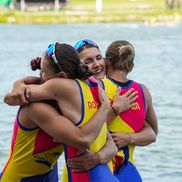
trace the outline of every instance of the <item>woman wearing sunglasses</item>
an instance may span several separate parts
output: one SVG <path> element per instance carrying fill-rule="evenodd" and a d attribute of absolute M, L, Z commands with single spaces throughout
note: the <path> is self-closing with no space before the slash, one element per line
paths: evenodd
<path fill-rule="evenodd" d="M 12 147 L 10 158 L 2 173 L 1 182 L 8 181 L 20 181 L 24 182 L 29 181 L 43 181 L 54 182 L 58 179 L 53 177 L 53 173 L 51 169 L 60 155 L 62 150 L 60 149 L 55 149 L 56 146 L 63 147 L 58 143 L 53 142 L 53 138 L 60 142 L 69 144 L 64 146 L 66 158 L 75 157 L 80 153 L 77 148 L 81 148 L 84 149 L 89 148 L 89 144 L 92 142 L 90 148 L 93 152 L 97 152 L 105 145 L 110 145 L 113 156 L 116 152 L 116 148 L 112 140 L 107 131 L 106 123 L 103 122 L 109 106 L 106 95 L 99 90 L 97 82 L 93 78 L 89 78 L 92 74 L 87 67 L 80 63 L 80 60 L 77 53 L 74 48 L 66 44 L 55 43 L 50 45 L 45 53 L 43 54 L 41 64 L 41 76 L 45 83 L 38 85 L 28 85 L 31 94 L 29 96 L 29 101 L 48 100 L 53 100 L 57 101 L 61 113 L 68 118 L 65 122 L 59 113 L 55 113 L 54 109 L 50 107 L 46 109 L 45 103 L 32 103 L 21 107 L 15 122 L 15 127 L 13 136 Z M 111 173 L 107 165 L 98 165 L 87 173 L 75 173 L 70 166 L 67 166 L 69 173 L 69 179 L 73 181 L 99 181 L 118 181 Z M 17 100 L 9 93 L 5 98 L 6 102 L 16 106 Z M 74 126 L 66 124 L 69 118 L 80 130 Z M 101 92 L 103 97 L 100 98 L 101 105 L 99 102 L 99 92 Z M 109 139 L 109 144 L 105 141 Z M 103 170 L 103 174 L 99 172 Z"/>
<path fill-rule="evenodd" d="M 150 94 L 147 88 L 143 84 L 139 84 L 127 78 L 127 74 L 132 71 L 134 58 L 135 54 L 133 46 L 129 42 L 125 41 L 116 41 L 111 44 L 108 48 L 106 52 L 106 61 L 103 58 L 100 51 L 98 46 L 93 41 L 88 39 L 84 39 L 76 43 L 75 48 L 78 52 L 80 57 L 84 64 L 88 66 L 93 73 L 95 78 L 101 79 L 105 77 L 106 69 L 106 64 L 107 62 L 107 75 L 108 79 L 103 79 L 101 83 L 107 94 L 112 103 L 113 99 L 118 87 L 122 87 L 121 95 L 125 94 L 129 89 L 134 88 L 136 92 L 137 90 L 138 96 L 134 102 L 135 103 L 130 102 L 130 109 L 122 113 L 118 108 L 117 103 L 113 103 L 110 110 L 111 110 L 108 119 L 108 129 L 112 132 L 112 136 L 119 150 L 120 150 L 114 159 L 114 173 L 117 178 L 121 181 L 128 182 L 138 182 L 143 181 L 134 165 L 133 157 L 134 145 L 142 146 L 147 145 L 154 141 L 156 137 L 158 130 L 157 119 L 154 111 Z M 83 166 L 87 165 L 83 163 L 85 155 L 78 158 L 70 160 L 70 162 L 74 168 L 80 170 Z"/>

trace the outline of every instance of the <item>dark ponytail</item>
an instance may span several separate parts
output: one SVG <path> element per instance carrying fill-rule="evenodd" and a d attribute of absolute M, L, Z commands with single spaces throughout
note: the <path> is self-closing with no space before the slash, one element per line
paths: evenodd
<path fill-rule="evenodd" d="M 56 57 L 59 63 L 59 64 L 63 71 L 67 74 L 68 78 L 74 79 L 78 79 L 85 80 L 89 77 L 93 75 L 93 74 L 86 65 L 83 65 L 80 60 L 79 56 L 77 52 L 71 45 L 67 44 L 63 43 L 65 44 L 56 43 Z"/>

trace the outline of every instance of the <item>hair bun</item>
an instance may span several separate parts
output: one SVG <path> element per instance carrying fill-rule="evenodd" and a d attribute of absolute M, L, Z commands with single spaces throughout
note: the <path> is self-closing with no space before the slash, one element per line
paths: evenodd
<path fill-rule="evenodd" d="M 39 57 L 36 58 L 31 60 L 30 65 L 31 65 L 31 69 L 34 71 L 38 70 L 36 69 L 40 70 L 41 68 L 40 63 L 41 65 L 41 58 Z"/>

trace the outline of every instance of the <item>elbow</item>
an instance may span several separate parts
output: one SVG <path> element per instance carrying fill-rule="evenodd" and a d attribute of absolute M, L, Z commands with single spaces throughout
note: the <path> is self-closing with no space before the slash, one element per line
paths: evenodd
<path fill-rule="evenodd" d="M 8 98 L 5 96 L 3 100 L 4 103 L 8 104 Z"/>
<path fill-rule="evenodd" d="M 83 138 L 84 137 L 80 138 L 80 141 L 79 139 L 77 147 L 83 149 L 89 149 L 91 144 L 87 137 Z"/>
<path fill-rule="evenodd" d="M 157 137 L 156 134 L 153 138 L 152 143 L 156 142 Z"/>
<path fill-rule="evenodd" d="M 83 148 L 88 149 L 89 149 L 91 144 L 88 140 L 84 140 L 83 143 Z"/>
<path fill-rule="evenodd" d="M 157 136 L 155 132 L 153 132 L 152 134 L 151 132 L 150 139 L 150 143 L 152 143 L 156 142 L 156 140 Z"/>
<path fill-rule="evenodd" d="M 158 128 L 154 131 L 156 136 L 157 138 L 158 132 Z"/>

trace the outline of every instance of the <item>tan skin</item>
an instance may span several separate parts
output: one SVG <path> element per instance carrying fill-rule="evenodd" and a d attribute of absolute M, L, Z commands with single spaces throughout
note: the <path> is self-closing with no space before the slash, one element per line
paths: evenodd
<path fill-rule="evenodd" d="M 53 95 L 52 99 L 57 99 L 58 93 L 63 97 L 59 103 L 63 107 L 66 109 L 62 109 L 63 114 L 65 114 L 68 118 L 74 122 L 80 120 L 81 106 L 81 102 L 78 88 L 75 81 L 69 79 L 55 78 L 52 77 L 66 77 L 65 73 L 59 73 L 59 76 L 52 73 L 49 67 L 46 63 L 45 59 L 43 54 L 42 60 L 41 73 L 42 77 L 46 80 L 52 78 L 53 82 L 49 83 L 49 81 L 46 82 L 45 86 L 41 85 L 37 86 L 30 86 L 28 90 L 34 95 L 33 91 L 34 92 L 38 92 L 35 97 L 28 98 L 33 101 L 37 98 L 46 99 L 52 94 Z M 47 121 L 44 126 L 41 126 L 46 132 L 61 142 L 66 140 L 60 137 L 61 133 L 57 132 L 53 131 L 59 128 L 55 118 L 59 118 L 57 114 L 54 118 L 46 117 Z M 103 102 L 100 107 L 99 111 L 97 113 L 92 119 L 95 122 L 97 122 L 97 119 L 102 120 L 105 116 L 107 112 L 108 102 L 107 98 L 105 94 L 101 88 L 101 99 Z M 109 159 L 108 161 L 114 156 L 117 150 L 113 141 L 110 135 L 108 133 L 107 140 L 105 146 L 110 149 L 106 154 Z M 96 137 L 101 127 L 97 124 L 96 128 L 92 127 L 92 128 L 87 124 L 82 128 L 84 128 L 88 125 L 87 130 L 81 130 L 73 125 L 73 128 L 80 131 L 80 135 L 84 142 L 84 135 L 88 135 L 88 132 L 94 131 L 94 138 Z M 14 93 L 10 93 L 5 96 L 4 101 L 11 105 L 16 105 L 22 101 L 22 99 L 17 99 L 17 97 Z M 61 131 L 64 133 L 69 133 L 74 139 L 76 135 L 77 136 L 74 130 L 69 130 L 72 128 L 64 124 L 66 128 L 65 131 Z M 105 157 L 97 154 L 95 157 L 95 161 L 99 161 L 97 163 L 105 162 Z M 53 88 L 57 92 L 55 95 L 52 91 L 48 94 L 50 90 L 45 93 L 45 88 Z M 31 82 L 36 80 L 38 83 L 39 79 L 37 78 L 33 78 L 26 79 L 27 83 L 31 83 Z M 38 103 L 29 104 L 35 109 L 32 111 L 36 111 Z M 78 147 L 73 141 L 70 145 Z M 68 104 L 68 100 L 71 100 L 72 104 Z M 33 117 L 37 116 L 31 112 L 30 116 L 34 115 Z M 86 137 L 89 138 L 89 144 L 90 146 L 91 137 Z M 75 112 L 73 112 L 73 108 L 77 108 Z M 50 125 L 47 125 L 47 122 L 51 122 Z M 58 89 L 58 85 L 63 89 Z M 74 94 L 75 98 L 74 100 L 72 96 Z M 65 117 L 61 116 L 60 120 Z M 70 93 L 66 92 L 66 88 Z M 51 111 L 54 109 L 50 109 L 48 113 Z M 40 106 L 44 103 L 39 103 Z M 54 127 L 51 123 L 54 122 Z M 43 92 L 39 90 L 42 88 Z M 39 119 L 35 120 L 39 122 Z M 28 105 L 24 107 L 29 107 Z M 49 94 L 47 96 L 44 95 Z M 95 129 L 97 130 L 95 133 Z M 70 140 L 72 141 L 72 137 Z M 65 108 L 64 103 L 66 106 Z M 70 125 L 70 120 L 69 123 Z M 92 122 L 87 122 L 90 123 Z M 93 140 L 93 135 L 92 138 Z M 88 144 L 87 147 L 88 149 Z"/>
<path fill-rule="evenodd" d="M 157 119 L 154 110 L 152 102 L 151 96 L 147 88 L 147 87 L 142 84 L 142 88 L 143 88 L 146 99 L 147 105 L 147 110 L 146 121 L 143 128 L 140 132 L 131 134 L 121 133 L 113 133 L 112 136 L 118 148 L 121 148 L 129 144 L 132 144 L 138 146 L 145 146 L 153 142 L 155 142 L 157 133 L 158 133 L 158 128 Z M 90 47 L 92 48 L 86 48 L 79 53 L 79 55 L 83 63 L 87 65 L 94 74 L 94 77 L 97 78 L 101 79 L 105 77 L 106 69 L 105 61 L 101 54 L 101 53 L 98 48 L 94 47 Z M 113 106 L 117 112 L 118 113 L 127 110 L 135 104 L 134 102 L 137 97 L 136 93 L 132 90 L 130 90 L 121 97 L 120 95 L 119 97 L 120 90 L 118 90 L 115 97 L 113 104 Z M 74 168 L 78 170 L 78 171 L 82 169 L 83 168 L 89 168 L 89 164 L 86 162 L 88 158 L 88 156 L 90 160 L 92 157 L 90 153 L 89 152 L 89 156 L 88 155 L 84 155 L 78 158 L 72 159 L 68 161 L 72 166 Z M 124 72 L 120 71 L 111 70 L 111 67 L 107 72 L 107 76 L 112 78 L 118 81 L 124 82 L 128 81 L 127 76 Z M 116 115 L 110 107 L 107 117 L 108 119 L 108 123 L 110 123 L 116 116 Z M 104 155 L 105 150 L 101 150 L 99 155 Z M 91 165 L 94 166 L 94 164 Z M 93 156 L 95 155 L 94 153 Z"/>
<path fill-rule="evenodd" d="M 91 47 L 93 48 L 87 48 L 80 52 L 79 54 L 80 58 L 83 62 L 83 63 L 87 65 L 92 72 L 94 73 L 94 77 L 97 78 L 101 79 L 105 76 L 104 71 L 106 74 L 105 67 L 106 67 L 104 58 L 101 56 L 101 52 L 95 47 Z M 111 66 L 108 66 L 109 69 L 107 69 L 107 77 L 110 77 L 116 80 L 116 81 L 125 82 L 128 80 L 127 76 L 128 75 L 120 70 L 117 71 L 112 69 Z M 124 100 L 123 98 L 123 100 L 125 107 L 123 105 L 122 111 L 126 110 L 130 108 L 137 97 L 135 97 L 137 93 L 131 92 L 132 95 L 128 94 L 127 96 L 131 95 L 130 96 L 128 100 L 128 98 Z M 150 109 L 152 110 L 147 112 L 154 112 L 153 110 L 152 101 L 150 93 L 147 88 L 147 87 L 142 84 L 142 88 L 144 89 L 146 99 L 149 106 L 149 110 Z M 155 119 L 150 119 L 152 120 L 147 120 L 147 121 L 150 125 L 155 133 L 157 134 L 158 132 L 158 127 L 157 120 Z M 116 111 L 118 111 L 119 114 L 121 110 L 117 110 L 117 104 L 118 106 L 120 102 L 120 100 L 113 102 Z M 116 97 L 118 97 L 118 94 L 116 94 Z M 108 121 L 112 121 L 113 117 L 111 120 Z M 107 62 L 108 64 L 110 63 L 108 62 Z"/>
<path fill-rule="evenodd" d="M 38 102 L 29 104 L 22 107 L 20 113 L 19 117 L 21 125 L 27 128 L 34 128 L 38 126 L 51 136 L 55 138 L 61 142 L 74 146 L 78 148 L 85 149 L 89 148 L 90 145 L 97 136 L 101 128 L 107 113 L 108 102 L 107 98 L 105 94 L 101 88 L 100 93 L 100 107 L 94 116 L 90 120 L 90 122 L 88 122 L 83 126 L 79 128 L 74 125 L 70 120 L 63 116 L 50 105 L 43 102 Z M 12 92 L 5 95 L 4 101 L 12 105 L 17 105 L 17 101 L 15 97 L 12 97 Z M 50 69 L 44 68 L 42 70 L 43 76 L 46 81 L 52 77 L 48 74 Z M 53 75 L 57 77 L 61 75 Z M 37 78 L 37 82 L 41 81 Z"/>
<path fill-rule="evenodd" d="M 128 135 L 129 134 L 121 133 L 117 133 L 113 134 L 113 137 L 118 148 L 121 148 L 126 145 L 131 144 L 140 146 L 144 146 L 149 144 L 155 141 L 157 132 L 158 132 L 157 123 L 153 122 L 145 122 L 144 127 L 141 132 Z M 68 165 L 69 163 L 75 170 L 76 171 L 83 171 L 88 170 L 95 166 L 96 164 L 101 163 L 106 163 L 110 161 L 111 160 L 109 152 L 109 147 L 104 147 L 103 149 L 99 151 L 100 161 L 98 159 L 95 153 L 90 152 L 92 151 L 87 150 L 87 152 L 83 155 L 77 158 L 68 161 Z M 93 47 L 94 48 L 89 48 L 82 51 L 79 55 L 81 59 L 93 72 L 95 77 L 98 78 L 103 78 L 105 75 L 105 61 L 102 56 L 100 51 L 97 48 Z M 121 96 L 119 96 L 120 90 L 118 90 L 115 97 L 113 104 L 113 106 L 117 111 L 119 113 L 123 111 L 128 110 L 134 103 L 134 101 L 137 97 L 136 93 L 132 91 L 134 90 L 129 90 L 128 92 Z M 19 98 L 17 99 L 21 104 L 23 100 L 25 102 L 27 101 L 26 100 L 24 96 L 24 90 L 15 88 L 14 91 L 15 98 Z M 116 116 L 116 115 L 110 107 L 107 117 L 108 121 L 112 121 Z M 32 83 L 36 82 L 38 78 L 30 77 L 31 78 L 26 78 L 27 82 L 26 84 Z M 19 81 L 21 84 L 17 84 L 18 86 L 21 85 L 26 86 L 21 83 L 23 81 Z M 29 93 L 29 91 L 26 92 Z"/>

